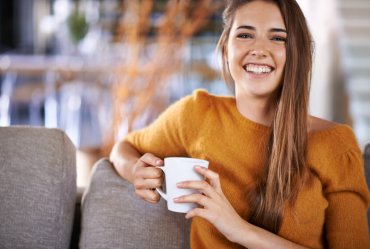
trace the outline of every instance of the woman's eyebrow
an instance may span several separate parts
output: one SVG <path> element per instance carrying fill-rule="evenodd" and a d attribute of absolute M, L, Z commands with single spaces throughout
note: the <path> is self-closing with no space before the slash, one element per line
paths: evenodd
<path fill-rule="evenodd" d="M 236 30 L 241 29 L 256 30 L 256 28 L 252 26 L 246 25 L 240 25 L 242 26 L 238 26 L 237 28 L 238 29 Z"/>
<path fill-rule="evenodd" d="M 240 25 L 242 26 L 238 26 L 237 29 L 237 30 L 240 29 L 246 29 L 255 31 L 256 29 L 255 27 L 248 25 Z M 287 31 L 285 29 L 281 28 L 272 28 L 268 31 L 271 32 L 280 32 L 287 33 Z"/>
<path fill-rule="evenodd" d="M 286 33 L 288 32 L 284 29 L 278 28 L 274 28 L 270 29 L 270 32 L 281 32 Z"/>

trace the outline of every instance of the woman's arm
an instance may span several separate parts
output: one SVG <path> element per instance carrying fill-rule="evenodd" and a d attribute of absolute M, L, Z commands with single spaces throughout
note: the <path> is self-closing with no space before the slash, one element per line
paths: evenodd
<path fill-rule="evenodd" d="M 190 218 L 198 216 L 207 220 L 215 226 L 227 239 L 250 249 L 256 248 L 261 249 L 280 248 L 284 249 L 291 248 L 303 249 L 304 247 L 287 240 L 259 227 L 253 225 L 247 222 L 240 217 L 222 192 L 221 186 L 218 174 L 208 169 L 200 167 L 196 167 L 195 170 L 200 174 L 204 176 L 208 181 L 189 181 L 180 183 L 176 186 L 180 188 L 188 188 L 195 189 L 201 192 L 200 194 L 195 194 L 179 197 L 174 199 L 175 202 L 190 202 L 199 204 L 201 207 L 193 209 L 186 214 L 186 218 Z"/>
<path fill-rule="evenodd" d="M 150 203 L 157 203 L 160 199 L 159 194 L 154 189 L 160 187 L 163 182 L 163 174 L 161 170 L 155 167 L 163 165 L 163 160 L 149 153 L 142 155 L 129 143 L 125 141 L 120 141 L 115 144 L 110 155 L 110 159 L 119 175 L 133 184 L 135 188 L 135 193 L 141 198 Z"/>
<path fill-rule="evenodd" d="M 250 249 L 256 248 L 265 249 L 271 248 L 280 249 L 302 249 L 307 248 L 285 239 L 279 236 L 261 228 L 253 225 L 244 221 L 244 229 L 241 229 L 236 238 L 240 238 L 233 242 L 235 242 L 244 246 Z"/>
<path fill-rule="evenodd" d="M 114 146 L 110 154 L 110 160 L 114 166 L 118 174 L 123 178 L 127 180 L 132 183 L 133 183 L 134 179 L 134 171 L 135 173 L 134 167 L 136 163 L 141 156 L 141 154 L 129 143 L 125 141 L 118 141 Z"/>

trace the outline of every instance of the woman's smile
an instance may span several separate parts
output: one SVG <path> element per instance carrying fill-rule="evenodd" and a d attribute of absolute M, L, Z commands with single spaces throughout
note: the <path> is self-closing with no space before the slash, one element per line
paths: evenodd
<path fill-rule="evenodd" d="M 242 67 L 244 68 L 244 69 L 249 77 L 254 78 L 265 78 L 269 76 L 274 69 L 271 65 L 266 64 L 254 63 L 248 63 Z"/>

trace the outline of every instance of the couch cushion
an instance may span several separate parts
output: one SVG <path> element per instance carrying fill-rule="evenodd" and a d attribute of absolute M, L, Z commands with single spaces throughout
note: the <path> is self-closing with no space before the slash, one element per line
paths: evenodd
<path fill-rule="evenodd" d="M 90 184 L 84 195 L 82 205 L 82 231 L 80 239 L 80 248 L 99 249 L 105 248 L 142 249 L 148 248 L 155 249 L 164 248 L 168 249 L 189 248 L 189 221 L 185 219 L 185 215 L 171 212 L 167 210 L 165 201 L 161 200 L 158 204 L 154 205 L 147 203 L 135 196 L 132 184 L 118 176 L 110 162 L 106 159 L 101 159 L 95 166 Z"/>
<path fill-rule="evenodd" d="M 68 248 L 71 234 L 76 191 L 76 181 L 75 148 L 62 131 L 55 129 L 20 127 L 1 127 L 0 133 L 0 248 Z"/>

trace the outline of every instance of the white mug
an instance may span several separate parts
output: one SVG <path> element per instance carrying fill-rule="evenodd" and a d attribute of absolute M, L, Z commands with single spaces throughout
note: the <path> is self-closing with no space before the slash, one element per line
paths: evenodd
<path fill-rule="evenodd" d="M 188 189 L 183 189 L 177 188 L 176 184 L 183 181 L 200 181 L 204 179 L 204 177 L 197 173 L 194 168 L 196 166 L 200 166 L 208 168 L 209 162 L 205 160 L 193 158 L 177 157 L 169 157 L 164 159 L 164 166 L 158 168 L 162 170 L 165 174 L 166 190 L 166 194 L 161 188 L 157 188 L 157 190 L 162 197 L 167 201 L 168 210 L 176 212 L 185 213 L 198 206 L 194 203 L 175 203 L 173 199 L 180 196 L 192 194 L 197 192 L 196 190 Z"/>

